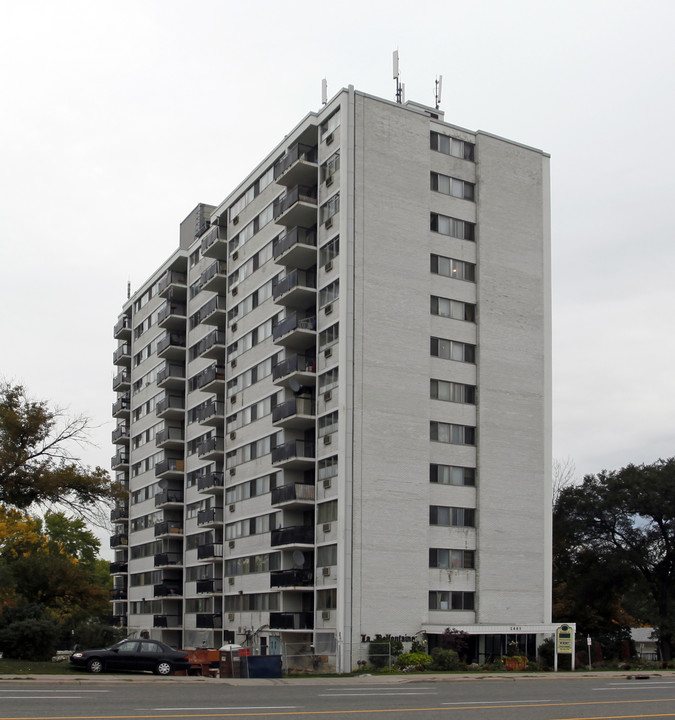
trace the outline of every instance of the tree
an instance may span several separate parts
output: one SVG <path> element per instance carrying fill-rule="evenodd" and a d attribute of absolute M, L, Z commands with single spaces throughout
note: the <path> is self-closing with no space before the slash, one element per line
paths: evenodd
<path fill-rule="evenodd" d="M 606 471 L 585 477 L 581 485 L 564 487 L 559 494 L 554 510 L 554 575 L 559 583 L 566 582 L 568 599 L 581 590 L 575 584 L 585 582 L 588 590 L 594 588 L 592 610 L 608 621 L 607 615 L 614 615 L 611 621 L 620 628 L 637 621 L 650 624 L 658 629 L 663 660 L 670 660 L 675 639 L 675 457 L 648 465 L 629 465 L 617 471 Z M 626 597 L 632 595 L 642 598 L 642 602 L 632 606 L 641 615 L 634 619 L 626 610 Z M 592 618 L 584 620 L 590 626 Z"/>
<path fill-rule="evenodd" d="M 565 488 L 572 485 L 576 482 L 576 467 L 574 461 L 569 456 L 562 459 L 554 458 L 552 464 L 552 497 L 554 508 L 561 491 Z"/>
<path fill-rule="evenodd" d="M 82 464 L 74 453 L 74 448 L 86 445 L 90 421 L 85 416 L 69 417 L 61 410 L 50 408 L 46 402 L 30 400 L 23 386 L 2 382 L 0 386 L 0 504 L 19 509 L 61 507 L 100 524 L 102 515 L 97 511 L 98 503 L 119 497 L 122 493 L 111 481 L 108 472 L 99 467 L 92 469 Z"/>

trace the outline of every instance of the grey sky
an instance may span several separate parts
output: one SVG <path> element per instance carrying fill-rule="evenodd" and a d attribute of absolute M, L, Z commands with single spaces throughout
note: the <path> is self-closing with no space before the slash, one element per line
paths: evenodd
<path fill-rule="evenodd" d="M 355 2 L 328 3 L 143 0 L 107 2 L 0 0 L 0 77 L 3 105 L 0 117 L 1 376 L 26 385 L 32 394 L 93 417 L 99 449 L 86 450 L 86 461 L 108 467 L 111 454 L 112 328 L 126 294 L 127 279 L 135 289 L 178 245 L 178 225 L 197 202 L 218 203 L 308 111 L 319 109 L 321 78 L 327 78 L 330 97 L 348 83 L 367 93 L 394 99 L 391 52 L 398 47 L 406 98 L 433 105 L 434 78 L 444 75 L 442 108 L 448 121 L 474 130 L 481 129 L 538 147 L 552 154 L 554 373 L 554 457 L 573 459 L 579 475 L 674 455 L 675 404 L 673 244 L 675 56 L 675 6 L 670 2 L 581 1 Z"/>

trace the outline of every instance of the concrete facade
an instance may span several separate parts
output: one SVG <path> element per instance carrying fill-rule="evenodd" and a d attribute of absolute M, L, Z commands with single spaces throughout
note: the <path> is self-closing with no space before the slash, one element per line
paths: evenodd
<path fill-rule="evenodd" d="M 126 380 L 117 384 L 114 472 L 130 491 L 129 504 L 115 509 L 114 618 L 120 624 L 182 646 L 218 646 L 226 640 L 249 644 L 258 652 L 283 652 L 288 667 L 351 670 L 377 635 L 434 640 L 447 627 L 460 627 L 475 637 L 472 653 L 477 660 L 500 651 L 510 634 L 527 650 L 550 624 L 551 467 L 550 348 L 550 219 L 548 155 L 537 150 L 481 132 L 474 133 L 445 123 L 442 112 L 413 103 L 396 104 L 349 89 L 306 117 L 219 206 L 199 205 L 182 224 L 180 247 L 124 306 L 114 333 L 119 342 L 115 360 Z"/>

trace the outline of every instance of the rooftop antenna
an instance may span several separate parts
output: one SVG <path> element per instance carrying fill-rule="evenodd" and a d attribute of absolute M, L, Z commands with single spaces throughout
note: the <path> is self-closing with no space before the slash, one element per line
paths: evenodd
<path fill-rule="evenodd" d="M 129 300 L 131 296 L 131 282 L 132 281 L 128 280 L 127 285 L 127 300 Z"/>
<path fill-rule="evenodd" d="M 435 82 L 435 107 L 437 111 L 440 107 L 442 88 L 442 75 L 439 75 Z"/>
<path fill-rule="evenodd" d="M 396 82 L 396 101 L 399 105 L 403 102 L 404 94 L 404 85 L 401 84 L 399 78 L 400 78 L 398 50 L 393 51 L 393 78 Z"/>
<path fill-rule="evenodd" d="M 322 105 L 326 105 L 327 103 L 327 80 L 328 79 L 324 78 L 321 83 L 321 99 Z"/>

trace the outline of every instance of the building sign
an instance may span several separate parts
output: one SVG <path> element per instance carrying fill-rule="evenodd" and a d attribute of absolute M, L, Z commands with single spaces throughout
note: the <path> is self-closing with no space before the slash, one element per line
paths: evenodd
<path fill-rule="evenodd" d="M 574 650 L 574 631 L 569 625 L 564 624 L 556 629 L 556 652 L 559 654 L 572 654 Z"/>

